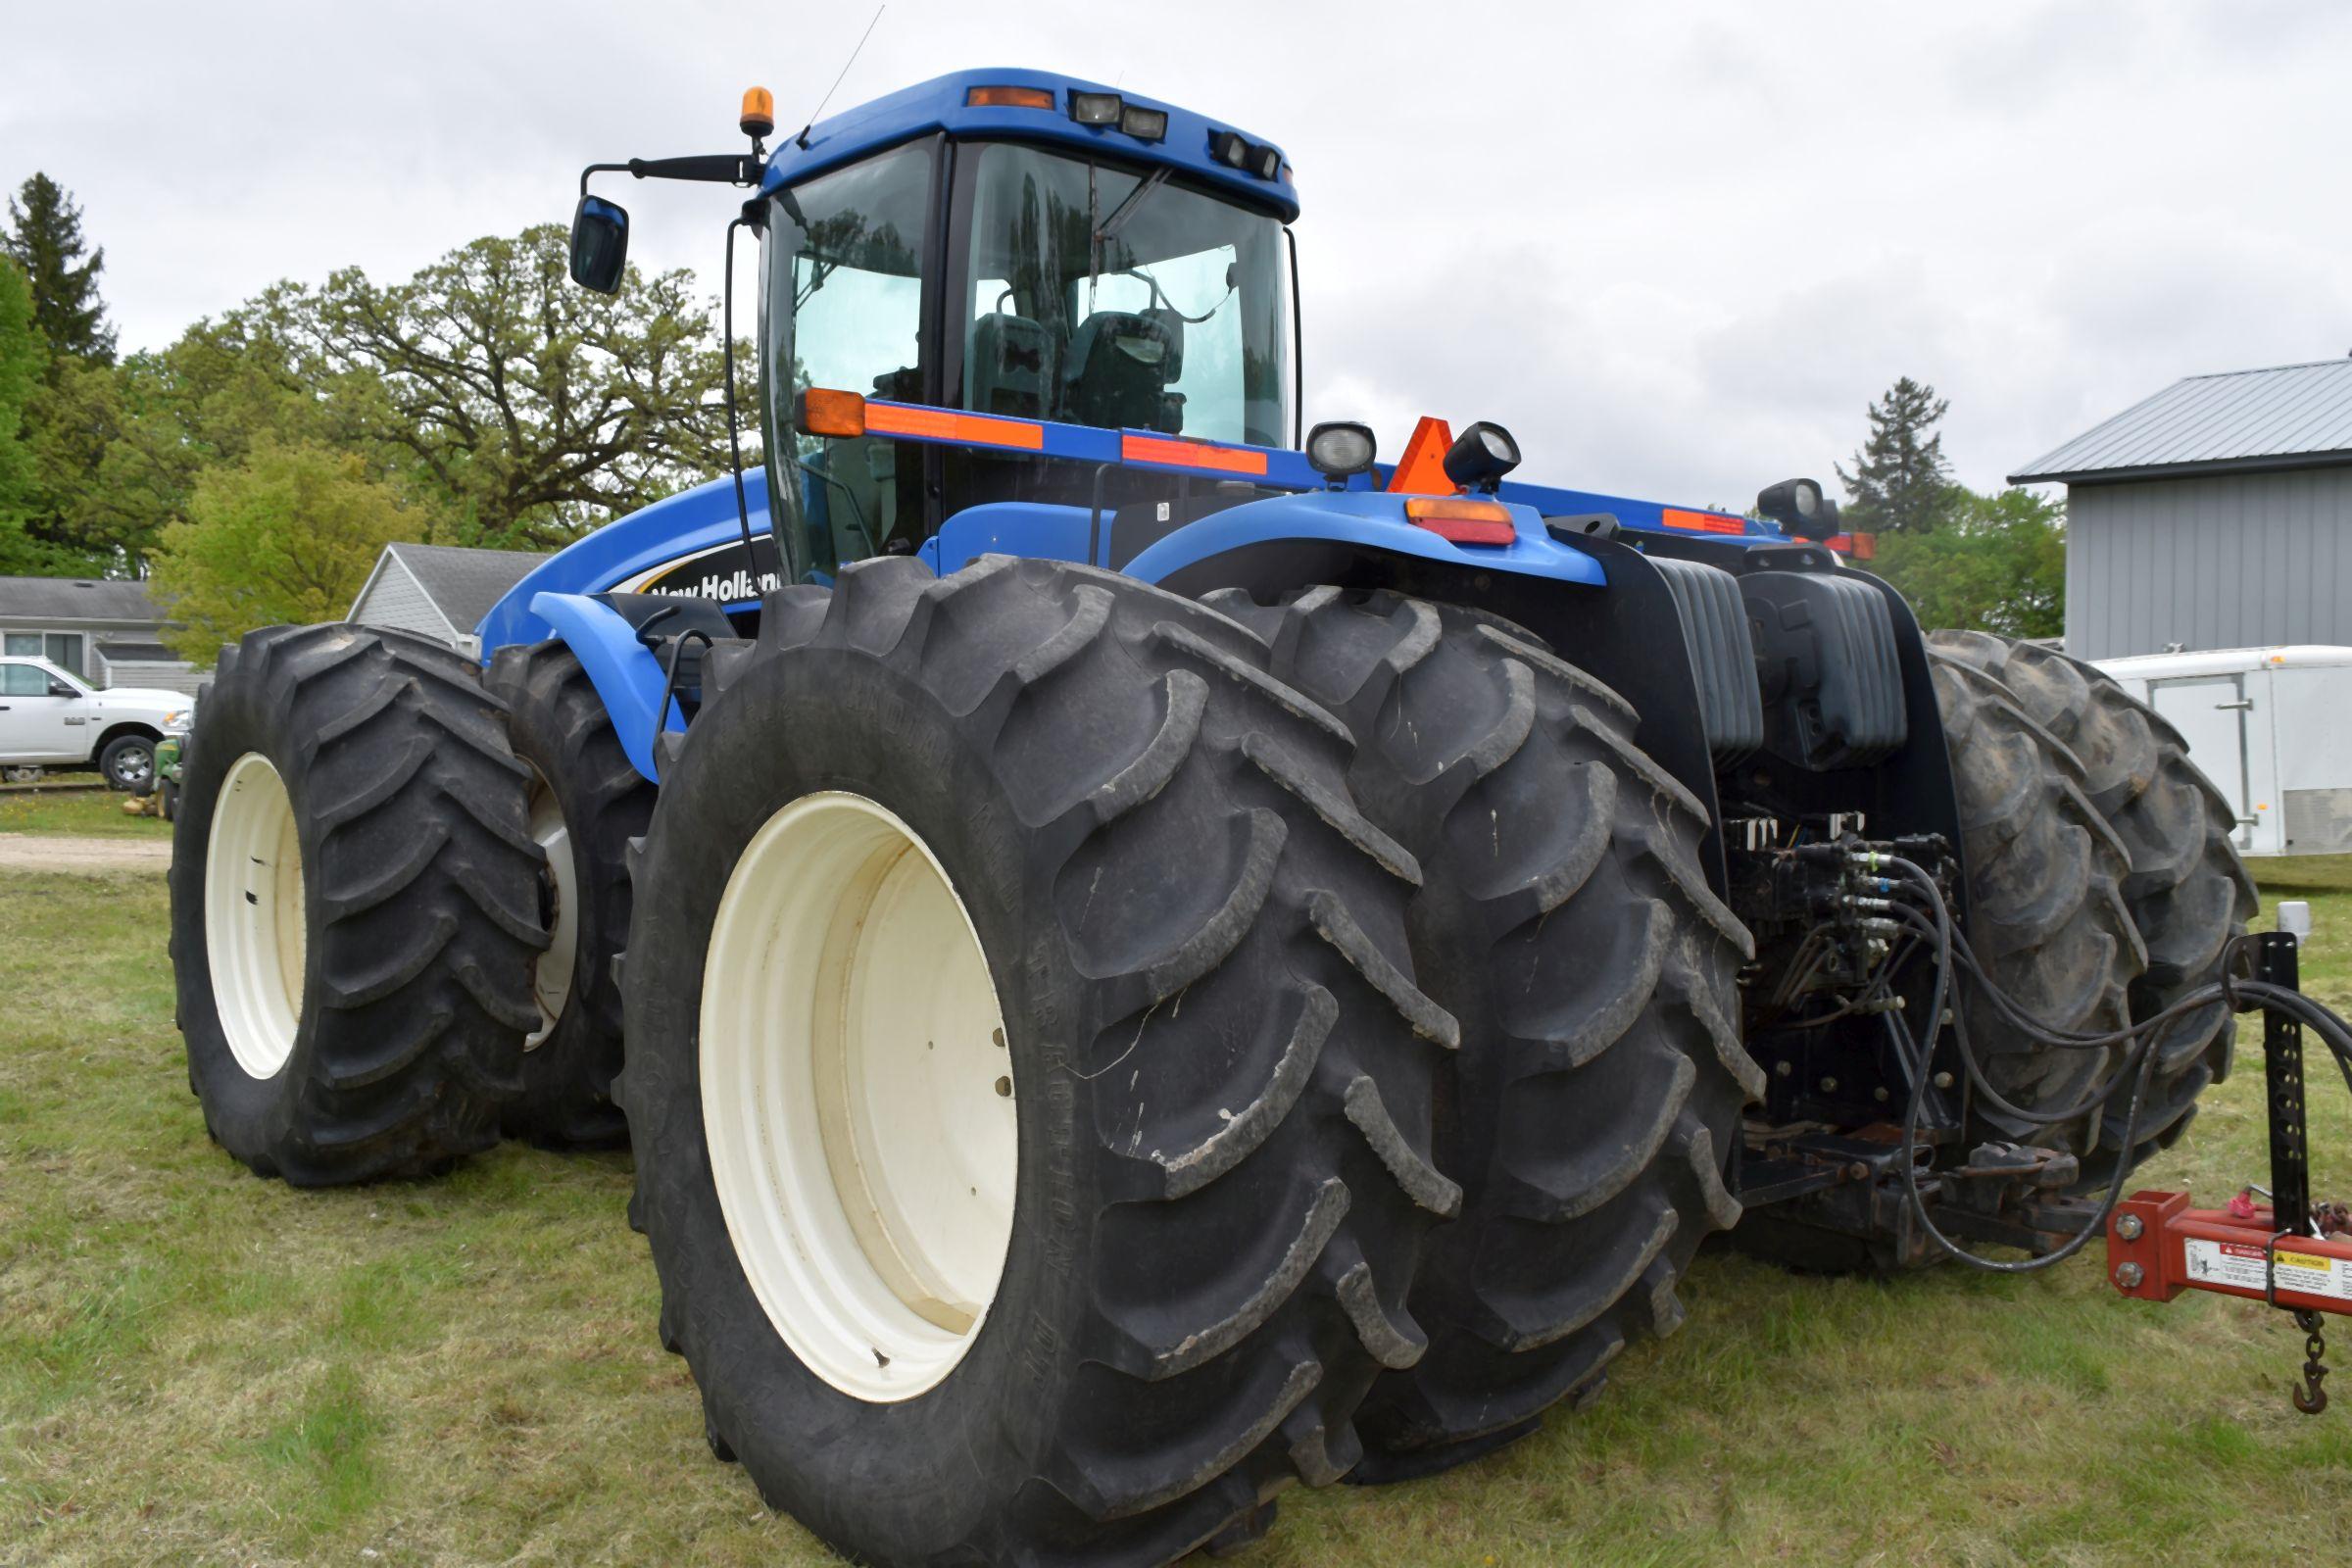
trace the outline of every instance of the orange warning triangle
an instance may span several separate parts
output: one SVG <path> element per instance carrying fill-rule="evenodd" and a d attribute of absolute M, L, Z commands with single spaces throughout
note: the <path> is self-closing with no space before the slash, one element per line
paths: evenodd
<path fill-rule="evenodd" d="M 1446 420 L 1426 415 L 1419 419 L 1401 458 L 1396 466 L 1386 488 L 1389 492 L 1431 495 L 1453 495 L 1458 489 L 1444 470 L 1443 459 L 1454 441 Z"/>

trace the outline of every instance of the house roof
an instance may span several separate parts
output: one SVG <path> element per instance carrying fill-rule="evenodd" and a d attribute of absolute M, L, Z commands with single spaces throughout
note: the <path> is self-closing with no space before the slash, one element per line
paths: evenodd
<path fill-rule="evenodd" d="M 0 615 L 13 619 L 65 621 L 75 620 L 107 620 L 153 624 L 164 620 L 149 598 L 145 584 L 137 581 L 35 576 L 0 576 Z"/>
<path fill-rule="evenodd" d="M 2179 472 L 2296 467 L 2352 462 L 2352 358 L 2187 377 L 2100 423 L 2010 474 L 2010 482 L 2121 480 Z"/>
<path fill-rule="evenodd" d="M 459 634 L 470 633 L 490 608 L 545 557 L 534 553 L 404 543 L 387 545 L 385 555 L 399 560 Z"/>

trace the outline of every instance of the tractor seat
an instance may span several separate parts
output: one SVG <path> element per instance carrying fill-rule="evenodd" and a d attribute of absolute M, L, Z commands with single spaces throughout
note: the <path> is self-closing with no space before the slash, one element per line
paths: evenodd
<path fill-rule="evenodd" d="M 1172 311 L 1157 309 L 1139 313 L 1103 311 L 1089 317 L 1072 336 L 1062 368 L 1062 403 L 1071 421 L 1100 427 L 1166 429 L 1171 408 L 1167 390 L 1182 374 L 1183 322 Z"/>

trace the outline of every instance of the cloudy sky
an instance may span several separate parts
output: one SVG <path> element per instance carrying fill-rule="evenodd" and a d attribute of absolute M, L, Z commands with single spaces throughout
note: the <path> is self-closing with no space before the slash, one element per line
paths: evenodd
<path fill-rule="evenodd" d="M 1829 471 L 1860 439 L 1864 405 L 1900 373 L 1934 382 L 1951 401 L 1945 447 L 1961 478 L 1979 487 L 2182 374 L 2342 356 L 2352 345 L 2352 209 L 2345 172 L 2352 7 L 2320 0 L 1977 0 L 1941 5 L 1490 0 L 1485 6 L 891 2 L 834 106 L 970 65 L 1027 64 L 1116 82 L 1230 120 L 1283 146 L 1298 172 L 1309 418 L 1369 417 L 1394 456 L 1417 413 L 1498 419 L 1520 435 L 1531 478 L 1669 500 L 1739 503 L 1771 478 Z M 473 236 L 568 217 L 578 166 L 591 160 L 730 149 L 740 88 L 770 85 L 782 120 L 806 118 L 867 23 L 870 3 L 270 5 L 121 0 L 104 7 L 18 7 L 0 29 L 0 184 L 42 169 L 74 191 L 107 257 L 105 292 L 126 347 L 154 347 L 282 276 L 313 279 L 343 264 L 397 276 Z M 706 188 L 633 188 L 635 259 L 714 275 L 725 205 Z"/>

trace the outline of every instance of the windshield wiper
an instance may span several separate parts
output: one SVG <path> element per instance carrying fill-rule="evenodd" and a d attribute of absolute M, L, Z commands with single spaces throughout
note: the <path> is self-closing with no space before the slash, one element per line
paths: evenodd
<path fill-rule="evenodd" d="M 1102 270 L 1102 256 L 1104 245 L 1115 241 L 1120 230 L 1151 196 L 1168 180 L 1169 172 L 1165 168 L 1152 171 L 1109 216 L 1093 228 L 1090 243 L 1089 300 L 1091 307 L 1096 285 Z M 1089 164 L 1089 199 L 1091 220 L 1097 208 L 1095 167 Z"/>

